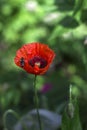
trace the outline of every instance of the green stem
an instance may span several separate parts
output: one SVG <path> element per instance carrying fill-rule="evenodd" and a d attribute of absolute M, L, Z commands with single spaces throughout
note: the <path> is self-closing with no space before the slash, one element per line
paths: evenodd
<path fill-rule="evenodd" d="M 41 122 L 39 113 L 39 109 L 38 98 L 36 86 L 36 78 L 37 76 L 35 74 L 34 83 L 34 88 L 35 98 L 35 102 L 37 114 L 38 121 L 39 125 L 39 129 L 42 130 L 41 126 Z"/>
<path fill-rule="evenodd" d="M 69 103 L 68 105 L 69 115 L 72 119 L 74 115 L 74 108 L 72 96 L 72 85 L 70 85 L 69 92 Z"/>
<path fill-rule="evenodd" d="M 72 102 L 72 85 L 70 85 L 69 92 L 69 98 L 71 104 Z"/>

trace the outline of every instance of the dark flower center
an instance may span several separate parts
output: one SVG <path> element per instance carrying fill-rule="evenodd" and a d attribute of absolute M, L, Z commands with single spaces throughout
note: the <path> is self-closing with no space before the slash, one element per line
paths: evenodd
<path fill-rule="evenodd" d="M 33 58 L 29 60 L 29 63 L 33 68 L 36 64 L 39 68 L 43 68 L 47 65 L 47 61 L 44 59 L 38 56 L 37 56 L 33 57 Z"/>

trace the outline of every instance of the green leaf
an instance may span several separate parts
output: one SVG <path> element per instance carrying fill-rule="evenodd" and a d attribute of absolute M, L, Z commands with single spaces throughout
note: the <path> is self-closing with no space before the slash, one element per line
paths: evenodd
<path fill-rule="evenodd" d="M 59 11 L 69 11 L 73 9 L 74 8 L 75 0 L 55 0 L 55 5 L 58 6 Z"/>
<path fill-rule="evenodd" d="M 81 17 L 80 18 L 83 23 L 87 23 L 87 9 L 83 9 L 81 13 Z"/>
<path fill-rule="evenodd" d="M 78 21 L 74 18 L 70 16 L 66 16 L 58 23 L 61 24 L 63 27 L 68 28 L 75 28 L 79 25 Z"/>
<path fill-rule="evenodd" d="M 76 15 L 78 11 L 82 8 L 84 1 L 85 0 L 76 0 L 76 4 L 74 5 L 76 5 L 74 9 L 73 15 Z"/>
<path fill-rule="evenodd" d="M 84 0 L 83 7 L 83 9 L 87 9 L 87 0 Z"/>
<path fill-rule="evenodd" d="M 78 106 L 77 101 L 75 101 L 72 103 L 67 104 L 69 105 L 68 108 L 68 112 L 67 110 L 65 111 L 64 112 L 62 118 L 62 130 L 82 130 L 82 129 L 79 116 L 79 110 Z M 71 105 L 71 106 L 70 107 L 70 105 Z M 74 114 L 71 114 L 72 113 Z"/>

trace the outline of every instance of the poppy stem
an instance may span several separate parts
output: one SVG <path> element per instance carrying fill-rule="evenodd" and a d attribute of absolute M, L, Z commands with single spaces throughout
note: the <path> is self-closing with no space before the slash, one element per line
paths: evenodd
<path fill-rule="evenodd" d="M 34 87 L 35 99 L 34 98 L 36 107 L 38 122 L 39 124 L 39 129 L 42 130 L 41 125 L 41 121 L 39 111 L 39 105 L 37 92 L 36 85 L 36 78 L 37 76 L 35 74 L 34 83 Z"/>

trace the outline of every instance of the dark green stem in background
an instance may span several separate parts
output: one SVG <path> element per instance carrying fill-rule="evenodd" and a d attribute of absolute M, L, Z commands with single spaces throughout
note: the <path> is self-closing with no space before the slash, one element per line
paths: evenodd
<path fill-rule="evenodd" d="M 36 78 L 37 76 L 35 74 L 34 83 L 34 87 L 35 99 L 34 98 L 36 107 L 38 122 L 39 124 L 39 129 L 42 130 L 41 126 L 41 122 L 39 112 L 39 107 L 38 98 L 36 86 Z"/>

